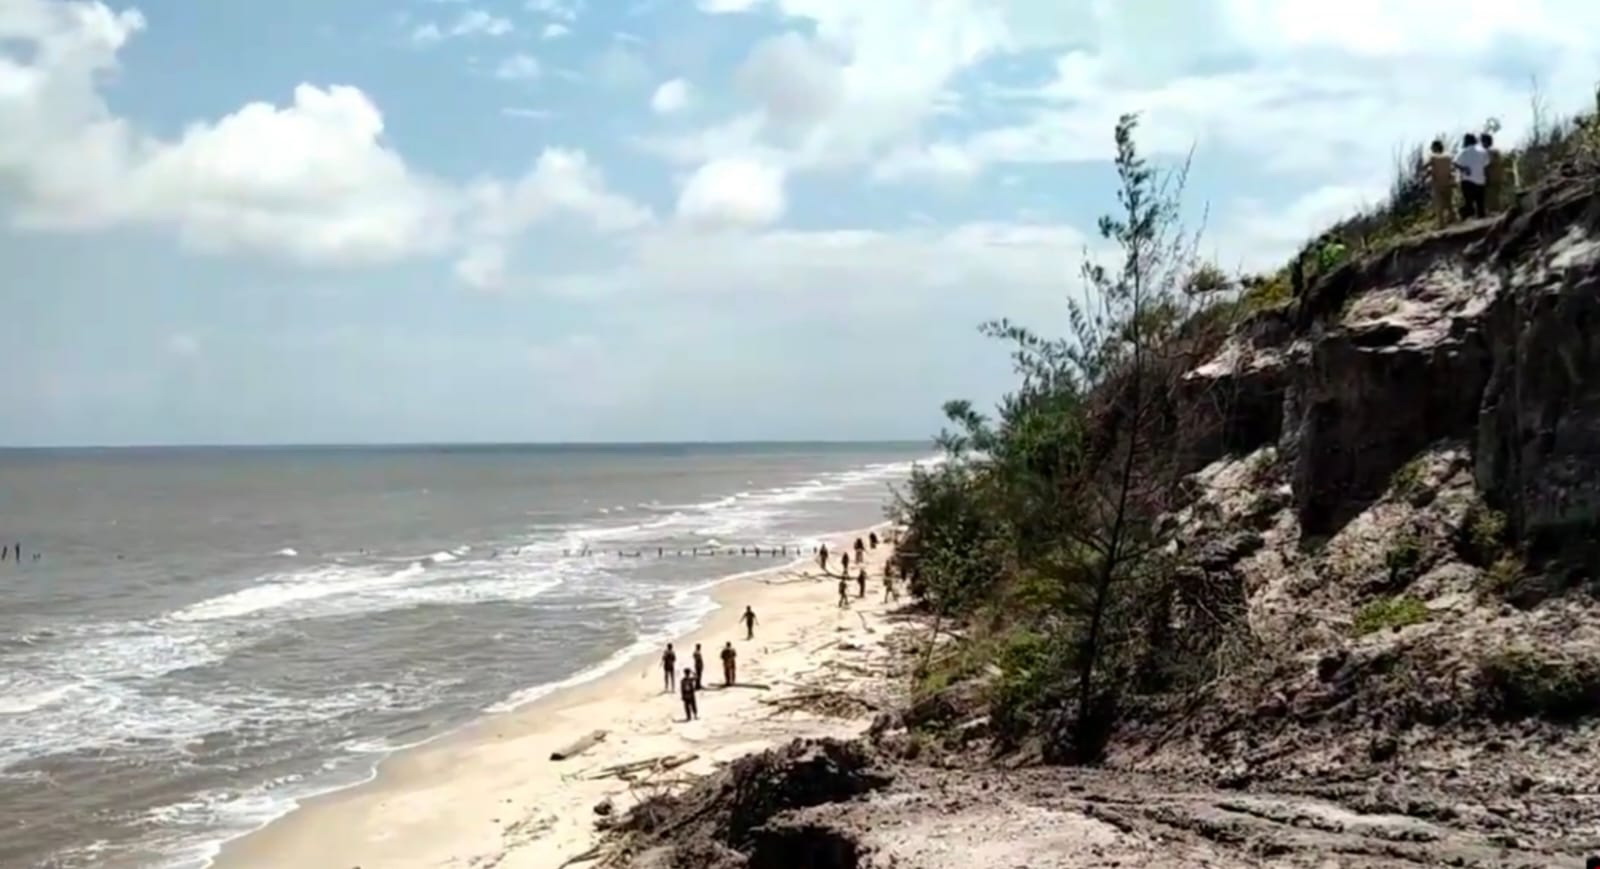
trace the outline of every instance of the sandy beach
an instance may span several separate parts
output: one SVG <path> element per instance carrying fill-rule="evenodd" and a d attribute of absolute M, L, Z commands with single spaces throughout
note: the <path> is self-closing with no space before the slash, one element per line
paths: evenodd
<path fill-rule="evenodd" d="M 855 580 L 850 581 L 851 608 L 838 607 L 837 575 L 825 578 L 814 563 L 796 564 L 728 580 L 711 590 L 718 607 L 698 628 L 677 639 L 678 670 L 689 666 L 696 642 L 705 653 L 707 689 L 700 694 L 698 720 L 685 723 L 678 694 L 664 692 L 658 649 L 592 681 L 560 690 L 511 712 L 489 716 L 443 738 L 386 758 L 371 782 L 311 800 L 265 828 L 227 844 L 213 865 L 226 869 L 393 867 L 505 867 L 509 869 L 555 869 L 596 844 L 594 806 L 609 799 L 619 813 L 649 789 L 605 774 L 607 767 L 664 757 L 695 758 L 649 780 L 655 783 L 707 773 L 738 757 L 801 736 L 849 736 L 863 731 L 871 717 L 867 708 L 851 718 L 778 710 L 773 701 L 824 685 L 843 688 L 872 678 L 867 662 L 882 653 L 888 630 L 881 575 L 890 547 L 885 543 L 867 554 L 867 597 L 858 600 Z M 769 686 L 721 688 L 720 649 L 731 639 L 738 654 L 738 682 Z M 606 738 L 571 760 L 551 761 L 551 753 L 596 730 L 606 730 Z M 834 569 L 857 533 L 828 540 Z M 738 617 L 750 605 L 758 616 L 754 638 L 747 641 Z"/>

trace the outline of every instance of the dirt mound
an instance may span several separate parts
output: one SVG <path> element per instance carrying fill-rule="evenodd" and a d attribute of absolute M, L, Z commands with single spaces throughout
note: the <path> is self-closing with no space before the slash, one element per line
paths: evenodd
<path fill-rule="evenodd" d="M 850 867 L 856 865 L 855 845 L 830 835 L 809 836 L 804 830 L 785 829 L 770 836 L 762 835 L 766 824 L 784 812 L 825 804 L 847 801 L 887 785 L 892 778 L 875 764 L 867 749 L 861 743 L 826 739 L 793 741 L 789 745 L 741 758 L 680 796 L 658 797 L 635 806 L 613 829 L 620 838 L 618 865 L 666 867 L 772 867 L 790 865 Z M 802 851 L 813 856 L 810 862 L 782 862 L 785 857 Z"/>

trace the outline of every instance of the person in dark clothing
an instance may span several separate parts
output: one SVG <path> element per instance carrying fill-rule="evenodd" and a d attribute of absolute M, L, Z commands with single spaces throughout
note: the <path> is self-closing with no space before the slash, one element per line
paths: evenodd
<path fill-rule="evenodd" d="M 685 722 L 697 719 L 698 713 L 696 696 L 699 686 L 692 671 L 686 669 L 682 675 L 682 680 L 680 684 L 680 692 L 685 712 Z"/>
<path fill-rule="evenodd" d="M 869 544 L 871 548 L 875 550 L 878 546 L 880 540 L 874 531 L 869 534 Z"/>
<path fill-rule="evenodd" d="M 664 680 L 664 692 L 671 692 L 675 686 L 676 673 L 675 669 L 676 655 L 673 645 L 669 643 L 661 657 Z"/>
<path fill-rule="evenodd" d="M 697 687 L 703 686 L 704 659 L 702 654 L 701 645 L 696 643 L 692 654 L 693 670 L 693 676 Z"/>
<path fill-rule="evenodd" d="M 751 606 L 747 606 L 746 611 L 741 615 L 741 620 L 744 624 L 747 630 L 747 640 L 753 639 L 753 631 L 754 625 L 758 622 Z"/>
<path fill-rule="evenodd" d="M 864 598 L 866 590 L 867 580 L 867 575 L 863 567 L 858 572 L 857 578 L 858 590 L 858 598 Z"/>
<path fill-rule="evenodd" d="M 841 555 L 842 565 L 842 575 L 847 577 L 849 572 L 850 562 L 850 556 L 848 552 L 846 552 Z"/>
<path fill-rule="evenodd" d="M 820 568 L 826 572 L 828 568 L 829 558 L 829 552 L 825 543 L 820 547 L 818 555 Z"/>
<path fill-rule="evenodd" d="M 720 654 L 723 670 L 725 686 L 731 686 L 736 683 L 737 654 L 731 642 L 726 643 Z"/>
<path fill-rule="evenodd" d="M 1480 147 L 1478 137 L 1468 132 L 1463 138 L 1463 146 L 1454 159 L 1454 166 L 1460 174 L 1460 188 L 1463 196 L 1462 219 L 1480 218 L 1486 216 L 1486 191 L 1489 154 Z"/>
<path fill-rule="evenodd" d="M 841 575 L 838 582 L 839 600 L 839 606 L 842 608 L 848 608 L 850 604 L 848 596 L 848 581 L 846 577 Z"/>
<path fill-rule="evenodd" d="M 862 539 L 858 537 L 854 542 L 854 550 L 856 555 L 856 559 L 858 563 L 864 560 L 865 545 Z"/>

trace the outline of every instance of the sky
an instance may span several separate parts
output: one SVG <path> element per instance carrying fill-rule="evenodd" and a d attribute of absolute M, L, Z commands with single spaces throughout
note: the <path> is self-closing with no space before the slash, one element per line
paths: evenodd
<path fill-rule="evenodd" d="M 1057 335 L 1097 216 L 1115 207 L 1111 128 L 1121 112 L 1141 113 L 1140 144 L 1158 161 L 1193 156 L 1185 213 L 1205 229 L 1201 251 L 1229 270 L 1274 266 L 1320 226 L 1382 196 L 1401 146 L 1499 118 L 1504 139 L 1527 129 L 1534 81 L 1553 113 L 1592 107 L 1600 67 L 1600 5 L 1589 0 L 1213 0 L 109 0 L 0 0 L 0 445 L 729 440 L 922 438 L 938 431 L 943 400 L 995 401 L 1012 382 L 1006 348 L 977 334 L 980 322 L 1002 316 Z"/>

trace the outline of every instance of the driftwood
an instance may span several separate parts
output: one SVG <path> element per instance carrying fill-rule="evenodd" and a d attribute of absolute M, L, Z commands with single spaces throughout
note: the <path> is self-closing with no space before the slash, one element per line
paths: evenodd
<path fill-rule="evenodd" d="M 879 704 L 848 692 L 837 690 L 816 690 L 772 698 L 764 698 L 759 702 L 773 708 L 772 716 L 805 710 L 838 717 L 851 717 L 845 708 L 853 707 L 867 711 L 876 711 L 880 709 Z"/>
<path fill-rule="evenodd" d="M 604 730 L 594 730 L 562 748 L 552 752 L 549 758 L 553 761 L 561 761 L 574 757 L 605 740 L 608 732 Z"/>
<path fill-rule="evenodd" d="M 603 846 L 597 846 L 585 852 L 567 859 L 557 869 L 566 869 L 566 867 L 586 862 L 591 862 L 599 859 L 603 855 L 604 851 Z"/>
<path fill-rule="evenodd" d="M 731 685 L 722 684 L 708 685 L 704 686 L 701 690 L 708 691 L 719 691 L 734 688 L 738 688 L 765 691 L 771 690 L 771 685 L 763 683 L 737 682 Z"/>
<path fill-rule="evenodd" d="M 682 755 L 668 755 L 604 767 L 595 774 L 587 777 L 592 780 L 614 777 L 629 781 L 638 773 L 646 773 L 655 774 L 672 770 L 698 759 L 698 754 L 691 753 Z"/>

